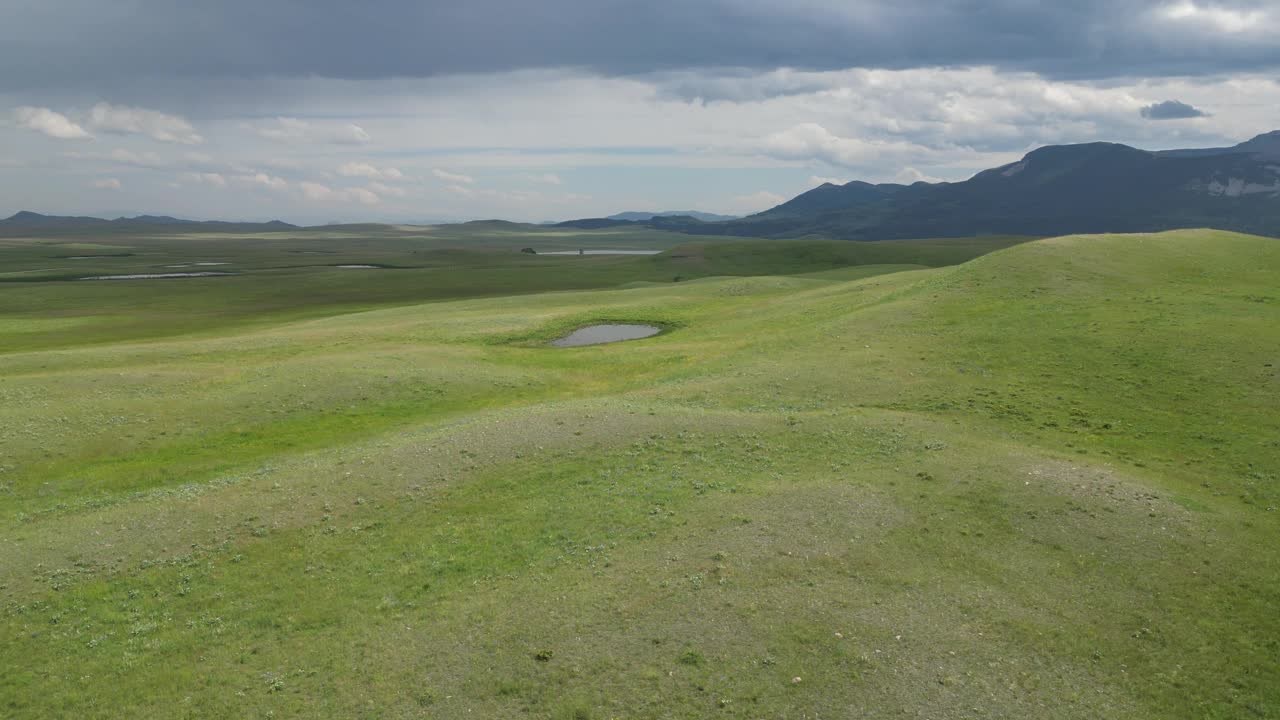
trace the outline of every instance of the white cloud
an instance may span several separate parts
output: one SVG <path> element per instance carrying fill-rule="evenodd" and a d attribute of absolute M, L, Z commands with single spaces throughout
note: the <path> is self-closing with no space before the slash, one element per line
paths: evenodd
<path fill-rule="evenodd" d="M 370 142 L 372 138 L 364 129 L 357 125 L 353 124 L 346 124 L 324 129 L 325 130 L 320 134 L 330 142 L 337 144 L 366 144 Z"/>
<path fill-rule="evenodd" d="M 476 180 L 472 177 L 467 175 L 453 173 L 439 169 L 433 169 L 432 174 L 437 178 L 441 180 L 454 185 L 463 184 L 474 184 Z"/>
<path fill-rule="evenodd" d="M 846 178 L 825 177 L 813 175 L 809 177 L 808 182 L 811 187 L 816 187 L 824 184 L 843 185 L 851 181 Z"/>
<path fill-rule="evenodd" d="M 280 117 L 276 119 L 276 125 L 267 127 L 251 128 L 261 136 L 270 140 L 284 142 L 294 142 L 304 140 L 311 126 L 306 122 L 292 118 Z"/>
<path fill-rule="evenodd" d="M 446 190 L 464 198 L 482 201 L 486 212 L 492 214 L 494 210 L 506 206 L 517 207 L 523 212 L 542 207 L 562 206 L 590 200 L 592 196 L 573 193 L 551 193 L 533 190 L 506 190 L 476 187 L 456 184 L 446 186 Z"/>
<path fill-rule="evenodd" d="M 122 185 L 119 179 L 113 178 L 106 178 L 104 179 L 96 180 L 92 182 L 92 187 L 99 189 L 115 190 L 117 191 L 122 189 Z"/>
<path fill-rule="evenodd" d="M 266 158 L 255 160 L 256 163 L 262 166 L 274 169 L 281 170 L 295 171 L 300 170 L 304 167 L 304 163 L 295 158 L 286 158 L 274 157 L 272 158 Z"/>
<path fill-rule="evenodd" d="M 13 115 L 16 122 L 20 127 L 39 132 L 51 137 L 62 139 L 89 139 L 93 137 L 79 125 L 73 122 L 64 115 L 47 108 L 39 107 L 23 106 L 15 109 Z"/>
<path fill-rule="evenodd" d="M 393 186 L 377 181 L 371 181 L 368 186 L 370 190 L 379 195 L 385 196 L 404 197 L 407 195 L 407 191 L 401 187 Z"/>
<path fill-rule="evenodd" d="M 220 173 L 210 172 L 190 172 L 182 174 L 181 179 L 191 182 L 203 183 L 219 187 L 227 187 L 227 178 Z"/>
<path fill-rule="evenodd" d="M 274 124 L 262 126 L 245 126 L 262 137 L 271 141 L 287 143 L 323 143 L 345 145 L 358 145 L 371 143 L 371 136 L 360 126 L 350 123 L 316 123 L 284 116 L 275 118 Z"/>
<path fill-rule="evenodd" d="M 318 201 L 330 198 L 335 193 L 332 189 L 324 185 L 307 181 L 303 181 L 299 185 L 306 199 Z"/>
<path fill-rule="evenodd" d="M 823 76 L 831 73 L 798 71 L 786 67 L 762 73 L 735 73 L 718 75 L 695 71 L 677 71 L 658 75 L 660 97 L 700 103 L 723 101 L 735 103 L 761 102 L 780 97 L 815 93 L 831 87 L 830 80 Z"/>
<path fill-rule="evenodd" d="M 820 161 L 837 167 L 859 167 L 888 157 L 926 150 L 909 142 L 889 139 L 864 140 L 837 136 L 818 123 L 803 123 L 767 137 L 756 146 L 759 152 L 778 159 L 804 161 Z"/>
<path fill-rule="evenodd" d="M 235 176 L 234 180 L 240 183 L 252 186 L 259 186 L 274 190 L 282 190 L 287 189 L 288 183 L 284 179 L 258 172 L 260 173 L 246 174 Z"/>
<path fill-rule="evenodd" d="M 763 211 L 785 202 L 788 198 L 773 192 L 765 191 L 759 191 L 754 193 L 736 196 L 730 199 L 721 210 L 727 210 L 726 214 L 747 215 Z"/>
<path fill-rule="evenodd" d="M 299 184 L 305 198 L 314 201 L 326 201 L 357 202 L 364 205 L 377 205 L 381 200 L 376 193 L 364 188 L 358 188 L 334 189 L 322 184 L 305 181 Z"/>
<path fill-rule="evenodd" d="M 405 176 L 401 171 L 393 167 L 386 167 L 380 168 L 366 162 L 349 162 L 339 167 L 338 174 L 347 177 L 362 177 L 381 180 L 402 180 Z"/>
<path fill-rule="evenodd" d="M 104 102 L 94 105 L 90 112 L 90 125 L 96 129 L 111 133 L 126 134 L 140 134 L 162 142 L 184 144 L 200 144 L 204 142 L 204 138 L 196 132 L 190 123 L 181 117 L 143 108 L 123 106 L 116 106 Z"/>
<path fill-rule="evenodd" d="M 902 184 L 912 184 L 916 182 L 922 182 L 933 183 L 942 182 L 942 179 L 925 174 L 913 167 L 905 167 L 891 179 L 892 182 Z"/>
<path fill-rule="evenodd" d="M 122 149 L 115 149 L 108 155 L 109 159 L 116 162 L 128 165 L 151 168 L 160 167 L 168 164 L 164 158 L 154 152 L 146 152 L 138 153 Z"/>
<path fill-rule="evenodd" d="M 1159 13 L 1167 20 L 1183 23 L 1197 24 L 1209 27 L 1222 33 L 1237 34 L 1263 29 L 1271 18 L 1269 12 L 1264 10 L 1239 10 L 1213 5 L 1201 5 L 1191 0 L 1180 0 L 1162 7 Z"/>
<path fill-rule="evenodd" d="M 139 153 L 123 149 L 116 149 L 108 153 L 69 151 L 61 153 L 63 157 L 78 160 L 85 160 L 147 168 L 156 168 L 163 167 L 173 164 L 157 153 L 148 151 Z"/>
<path fill-rule="evenodd" d="M 374 205 L 380 202 L 379 196 L 370 190 L 363 188 L 350 188 L 344 191 L 347 196 L 364 205 Z"/>
<path fill-rule="evenodd" d="M 563 180 L 557 174 L 551 173 L 544 173 L 538 174 L 537 173 L 520 176 L 524 179 L 531 182 L 557 186 L 563 185 Z"/>
<path fill-rule="evenodd" d="M 377 178 L 382 177 L 381 171 L 371 164 L 365 163 L 350 162 L 341 166 L 338 171 L 339 175 L 350 177 L 358 177 Z"/>
<path fill-rule="evenodd" d="M 1109 140 L 1151 149 L 1226 146 L 1275 128 L 1280 86 L 1274 74 L 1070 80 L 985 68 L 943 68 L 764 73 L 761 79 L 746 71 L 689 71 L 685 90 L 720 100 L 688 103 L 662 91 L 666 76 L 600 77 L 572 71 L 376 81 L 280 78 L 269 81 L 273 92 L 220 95 L 216 113 L 187 115 L 210 140 L 204 145 L 161 146 L 138 134 L 115 139 L 88 126 L 87 110 L 94 102 L 15 100 L 11 103 L 56 105 L 87 130 L 116 143 L 63 142 L 63 148 L 86 152 L 77 159 L 48 153 L 48 141 L 8 123 L 11 105 L 0 106 L 3 157 L 27 163 L 23 173 L 0 169 L 0 198 L 31 198 L 52 211 L 81 214 L 79 194 L 60 190 L 59 182 L 73 172 L 83 190 L 93 178 L 111 176 L 130 181 L 129 189 L 151 188 L 154 208 L 213 217 L 277 216 L 301 222 L 360 218 L 366 209 L 352 193 L 323 202 L 306 202 L 298 179 L 339 189 L 357 185 L 382 199 L 377 215 L 391 221 L 495 216 L 523 220 L 597 216 L 634 208 L 686 208 L 735 213 L 760 209 L 729 207 L 730 200 L 764 190 L 788 196 L 805 189 L 806 178 L 879 182 L 920 177 L 956 180 L 1016 160 L 1030 149 L 1046 144 Z M 1138 18 L 1172 42 L 1198 42 L 1207 54 L 1218 43 L 1252 38 L 1203 39 L 1211 27 L 1152 15 Z M 1215 112 L 1212 118 L 1159 124 L 1142 118 L 1140 109 L 1172 98 Z M 317 131 L 346 123 L 369 126 L 378 147 L 319 143 Z M 289 194 L 250 190 L 234 177 L 262 172 L 288 179 Z M 407 177 L 400 180 L 339 172 L 348 161 L 381 171 L 394 166 Z M 562 192 L 589 176 L 594 199 L 569 204 Z M 220 174 L 238 192 L 216 192 L 217 181 L 184 179 L 185 171 Z M 1265 8 L 1263 2 L 1197 0 L 1198 7 Z M 167 163 L 156 172 L 124 169 L 157 164 L 151 148 Z M 539 180 L 551 169 L 566 181 L 560 186 Z M 274 131 L 282 144 L 269 144 L 256 130 Z M 406 189 L 412 203 L 376 184 Z M 179 179 L 189 190 L 172 192 L 163 183 Z M 717 74 L 742 77 L 717 89 Z M 111 158 L 116 145 L 133 154 Z M 187 155 L 199 148 L 217 159 Z M 244 131 L 240 118 L 257 117 Z"/>

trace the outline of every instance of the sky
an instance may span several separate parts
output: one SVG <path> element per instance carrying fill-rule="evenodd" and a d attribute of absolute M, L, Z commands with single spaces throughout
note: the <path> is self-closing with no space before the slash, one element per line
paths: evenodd
<path fill-rule="evenodd" d="M 9 0 L 0 7 L 0 217 L 19 211 L 110 216 L 145 214 L 236 220 L 435 222 L 495 218 L 534 222 L 600 216 L 627 210 L 697 210 L 737 215 L 758 212 L 824 182 L 961 180 L 1046 144 L 1110 141 L 1151 149 L 1231 145 L 1280 126 L 1280 0 L 526 0 L 224 0 L 196 3 L 173 0 Z"/>

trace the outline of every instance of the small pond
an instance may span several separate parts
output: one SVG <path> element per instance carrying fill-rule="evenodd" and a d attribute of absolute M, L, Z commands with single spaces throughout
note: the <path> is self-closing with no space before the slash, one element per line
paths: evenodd
<path fill-rule="evenodd" d="M 566 336 L 552 342 L 551 345 L 558 347 L 573 347 L 602 344 L 650 337 L 661 333 L 661 328 L 652 325 L 638 324 L 599 324 L 580 328 Z"/>

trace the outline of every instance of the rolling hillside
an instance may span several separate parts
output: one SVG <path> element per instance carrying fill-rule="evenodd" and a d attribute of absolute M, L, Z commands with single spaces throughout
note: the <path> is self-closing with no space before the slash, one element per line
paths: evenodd
<path fill-rule="evenodd" d="M 1 540 L 0 591 L 0 706 L 9 717 L 480 717 L 493 718 L 846 717 L 1237 718 L 1280 714 L 1280 558 L 1280 486 L 1280 244 L 1269 239 L 1199 229 L 1162 234 L 1064 237 L 1018 244 L 958 265 L 860 277 L 846 270 L 445 301 L 211 329 L 207 332 L 0 353 Z M 568 329 L 603 320 L 660 323 L 668 332 L 646 340 L 570 350 L 545 346 Z M 107 327 L 136 300 L 127 283 L 97 301 L 104 314 L 34 306 L 0 321 Z M 738 248 L 780 253 L 783 242 Z"/>

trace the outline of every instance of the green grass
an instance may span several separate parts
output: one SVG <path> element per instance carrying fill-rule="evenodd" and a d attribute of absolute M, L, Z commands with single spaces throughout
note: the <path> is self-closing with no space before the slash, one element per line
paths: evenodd
<path fill-rule="evenodd" d="M 265 270 L 230 279 L 111 286 L 89 306 L 76 283 L 12 283 L 47 300 L 0 316 L 0 334 L 32 343 L 0 354 L 0 705 L 8 717 L 860 717 L 1263 718 L 1280 716 L 1280 561 L 1277 557 L 1280 458 L 1280 244 L 1213 230 L 1154 235 L 1061 238 L 1021 244 L 952 266 L 984 247 L 950 249 L 944 240 L 870 246 L 801 241 L 693 245 L 648 258 L 491 259 L 438 266 L 461 277 L 526 277 L 517 297 L 384 296 L 390 307 L 358 313 L 326 293 L 304 302 L 326 269 L 295 285 Z M 568 350 L 540 342 L 591 320 L 646 320 L 669 328 L 649 340 Z M 257 320 L 230 292 L 292 293 L 297 303 Z M 173 324 L 146 336 L 111 316 L 164 317 Z M 202 302 L 224 302 L 202 330 L 183 318 Z M 578 281 L 624 289 L 573 289 Z"/>
<path fill-rule="evenodd" d="M 283 322 L 439 300 L 614 287 L 642 282 L 665 283 L 721 275 L 797 274 L 858 267 L 860 273 L 893 272 L 905 264 L 937 266 L 956 263 L 1026 239 L 991 238 L 968 241 L 902 241 L 876 244 L 835 241 L 711 241 L 644 228 L 583 231 L 479 224 L 401 229 L 385 226 L 321 232 L 303 230 L 247 236 L 212 234 L 130 236 L 130 245 L 95 245 L 74 237 L 0 239 L 0 352 L 62 347 L 189 334 L 216 334 L 228 328 L 273 327 Z M 658 256 L 542 256 L 520 253 L 524 247 L 546 250 L 588 248 L 665 250 Z M 89 281 L 80 278 L 109 275 L 170 273 L 196 271 L 231 272 L 231 277 Z M 344 269 L 343 264 L 377 265 L 382 269 Z M 215 266 L 195 266 L 200 262 L 228 263 Z"/>

